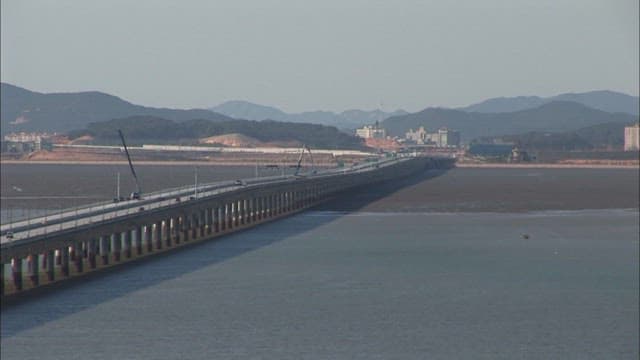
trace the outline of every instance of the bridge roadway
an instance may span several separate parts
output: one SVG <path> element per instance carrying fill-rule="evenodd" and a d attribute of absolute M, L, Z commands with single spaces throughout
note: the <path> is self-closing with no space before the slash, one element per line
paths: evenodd
<path fill-rule="evenodd" d="M 221 181 L 190 186 L 164 190 L 148 194 L 139 200 L 128 199 L 117 202 L 105 202 L 63 210 L 58 213 L 25 220 L 21 220 L 0 226 L 0 243 L 17 242 L 18 240 L 84 225 L 91 224 L 133 214 L 134 213 L 173 205 L 177 202 L 188 201 L 220 194 L 238 189 L 255 187 L 260 185 L 285 183 L 298 180 L 302 178 L 320 178 L 328 176 L 366 171 L 376 166 L 385 166 L 393 162 L 393 159 L 387 159 L 374 163 L 366 163 L 347 168 L 339 168 L 329 169 L 314 173 L 307 173 L 300 176 L 289 175 L 283 176 L 276 176 L 230 181 Z"/>
<path fill-rule="evenodd" d="M 40 287 L 51 287 L 61 281 L 215 237 L 301 211 L 346 190 L 359 186 L 406 176 L 429 167 L 446 166 L 451 160 L 407 157 L 388 159 L 347 168 L 332 169 L 300 176 L 283 176 L 204 184 L 196 189 L 189 187 L 152 193 L 139 200 L 129 200 L 116 203 L 104 203 L 66 211 L 51 216 L 8 224 L 1 227 L 1 295 L 4 300 Z"/>

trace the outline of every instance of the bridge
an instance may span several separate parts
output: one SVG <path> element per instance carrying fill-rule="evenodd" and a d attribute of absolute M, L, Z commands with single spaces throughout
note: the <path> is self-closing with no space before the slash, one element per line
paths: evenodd
<path fill-rule="evenodd" d="M 282 176 L 211 183 L 193 187 L 167 190 L 146 195 L 141 199 L 134 199 L 111 203 L 96 204 L 46 217 L 11 223 L 0 226 L 1 257 L 0 290 L 2 299 L 14 298 L 40 288 L 50 288 L 63 281 L 166 252 L 297 213 L 348 190 L 379 182 L 405 177 L 426 169 L 446 166 L 452 160 L 420 157 L 384 159 L 347 168 L 338 168 L 295 176 Z"/>

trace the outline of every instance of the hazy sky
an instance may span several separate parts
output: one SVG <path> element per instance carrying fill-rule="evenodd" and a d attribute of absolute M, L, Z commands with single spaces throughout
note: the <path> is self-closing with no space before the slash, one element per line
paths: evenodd
<path fill-rule="evenodd" d="M 372 109 L 382 105 L 384 110 L 401 108 L 414 112 L 428 106 L 459 106 L 497 96 L 535 95 L 548 96 L 560 93 L 608 89 L 639 95 L 638 0 L 526 0 L 413 1 L 329 0 L 313 1 L 290 0 L 210 0 L 154 1 L 131 0 L 69 1 L 1 0 L 1 80 L 41 92 L 100 90 L 142 105 L 173 107 L 210 107 L 227 100 L 240 99 L 278 107 L 286 111 Z"/>

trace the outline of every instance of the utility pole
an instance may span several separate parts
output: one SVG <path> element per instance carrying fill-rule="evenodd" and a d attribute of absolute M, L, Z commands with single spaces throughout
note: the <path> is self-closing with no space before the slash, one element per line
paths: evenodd
<path fill-rule="evenodd" d="M 116 195 L 116 199 L 120 200 L 120 172 L 117 172 L 117 184 Z"/>
<path fill-rule="evenodd" d="M 198 194 L 198 166 L 195 166 L 194 171 L 194 177 L 195 181 L 194 188 L 194 197 L 197 198 Z"/>

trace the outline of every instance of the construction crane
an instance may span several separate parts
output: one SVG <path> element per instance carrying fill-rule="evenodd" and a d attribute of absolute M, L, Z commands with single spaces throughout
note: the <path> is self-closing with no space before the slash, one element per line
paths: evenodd
<path fill-rule="evenodd" d="M 129 198 L 139 200 L 141 196 L 142 192 L 140 186 L 135 170 L 133 166 L 129 152 L 125 142 L 124 136 L 121 130 L 119 128 L 118 131 L 120 137 L 127 157 L 131 172 L 134 178 L 136 187 L 136 191 L 131 193 Z"/>
<path fill-rule="evenodd" d="M 315 174 L 316 172 L 312 154 L 310 149 L 307 145 L 303 144 L 302 147 L 300 155 L 297 162 L 296 169 L 294 176 L 300 176 L 299 173 L 301 168 L 301 164 L 306 150 L 309 154 L 312 166 L 312 174 Z"/>

